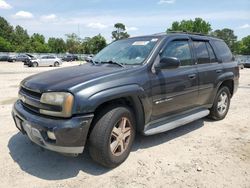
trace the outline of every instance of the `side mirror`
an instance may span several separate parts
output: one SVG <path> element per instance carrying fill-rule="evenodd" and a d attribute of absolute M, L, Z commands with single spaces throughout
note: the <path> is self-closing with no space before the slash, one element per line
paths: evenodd
<path fill-rule="evenodd" d="M 164 57 L 166 58 L 161 58 L 159 64 L 158 62 L 155 66 L 156 69 L 174 69 L 179 67 L 180 65 L 181 64 L 179 59 L 174 57 Z"/>

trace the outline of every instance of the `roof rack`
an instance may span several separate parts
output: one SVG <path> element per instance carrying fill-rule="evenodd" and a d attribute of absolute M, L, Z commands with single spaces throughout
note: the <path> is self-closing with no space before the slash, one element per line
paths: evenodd
<path fill-rule="evenodd" d="M 159 32 L 161 33 L 155 33 L 151 35 L 166 35 L 168 33 L 164 32 Z"/>
<path fill-rule="evenodd" d="M 198 35 L 203 36 L 207 36 L 207 35 L 200 33 L 195 32 L 181 31 L 167 31 L 167 34 L 171 33 L 175 33 L 186 34 Z"/>

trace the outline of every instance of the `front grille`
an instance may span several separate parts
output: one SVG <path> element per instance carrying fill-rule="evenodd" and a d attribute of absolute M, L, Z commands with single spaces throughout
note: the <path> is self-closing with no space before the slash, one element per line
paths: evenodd
<path fill-rule="evenodd" d="M 36 98 L 40 100 L 40 98 L 42 94 L 36 91 L 29 89 L 23 87 L 23 85 L 20 89 L 20 93 L 21 92 L 32 97 Z"/>
<path fill-rule="evenodd" d="M 22 86 L 19 91 L 20 100 L 21 100 L 23 105 L 30 110 L 35 112 L 38 113 L 39 113 L 39 111 L 41 107 L 40 99 L 42 94 L 33 90 L 26 88 L 25 88 Z"/>

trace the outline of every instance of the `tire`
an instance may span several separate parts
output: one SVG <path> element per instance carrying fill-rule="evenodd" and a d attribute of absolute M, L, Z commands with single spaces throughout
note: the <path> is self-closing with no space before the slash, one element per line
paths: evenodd
<path fill-rule="evenodd" d="M 38 67 L 38 63 L 37 62 L 33 62 L 32 65 L 34 67 Z"/>
<path fill-rule="evenodd" d="M 58 67 L 59 65 L 58 61 L 57 63 L 56 61 L 54 64 L 54 67 Z"/>
<path fill-rule="evenodd" d="M 228 112 L 230 106 L 231 94 L 228 87 L 224 86 L 225 87 L 221 87 L 217 93 L 215 98 L 214 101 L 212 108 L 210 109 L 210 113 L 208 117 L 211 119 L 216 120 L 220 120 L 224 119 Z"/>
<path fill-rule="evenodd" d="M 127 107 L 120 106 L 118 107 L 111 107 L 101 113 L 94 122 L 94 126 L 90 134 L 89 141 L 89 149 L 90 155 L 94 161 L 104 166 L 109 168 L 113 168 L 119 165 L 126 160 L 131 150 L 135 135 L 135 120 L 134 115 L 131 110 Z"/>

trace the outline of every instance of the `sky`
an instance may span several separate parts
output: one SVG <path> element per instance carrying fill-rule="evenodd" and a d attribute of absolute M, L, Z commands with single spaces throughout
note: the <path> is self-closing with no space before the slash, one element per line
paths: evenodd
<path fill-rule="evenodd" d="M 65 38 L 65 34 L 74 32 L 82 38 L 87 37 L 92 37 L 100 33 L 109 41 L 111 41 L 111 34 L 115 23 L 120 22 L 125 24 L 128 32 L 132 36 L 151 34 L 163 32 L 170 27 L 173 21 L 179 21 L 185 19 L 193 19 L 197 17 L 201 17 L 210 23 L 213 30 L 225 28 L 233 29 L 239 40 L 240 39 L 250 34 L 250 0 L 160 0 L 21 0 L 0 0 L 0 16 L 4 17 L 11 24 L 15 26 L 20 25 L 28 30 L 28 34 L 41 33 L 48 39 L 50 37 L 58 37 Z"/>

